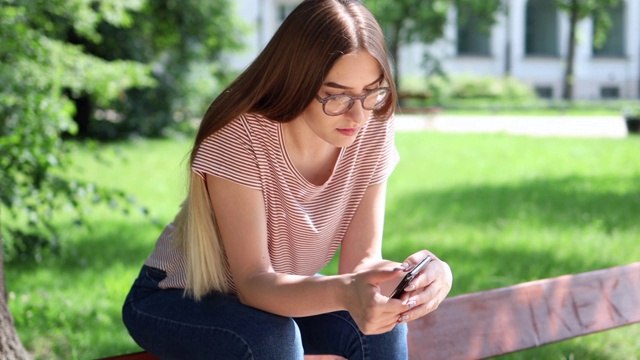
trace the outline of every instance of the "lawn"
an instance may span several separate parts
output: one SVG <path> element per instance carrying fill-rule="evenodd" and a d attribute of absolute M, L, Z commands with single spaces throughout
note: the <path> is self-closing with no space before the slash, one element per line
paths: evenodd
<path fill-rule="evenodd" d="M 640 140 L 637 136 L 624 139 L 539 138 L 509 135 L 420 133 L 397 134 L 397 145 L 403 159 L 389 182 L 384 252 L 386 257 L 397 260 L 418 249 L 429 248 L 451 265 L 454 275 L 453 295 L 509 285 L 525 281 L 625 264 L 640 260 L 640 185 Z M 58 258 L 45 257 L 41 262 L 13 262 L 6 265 L 10 304 L 21 339 L 38 359 L 91 359 L 138 350 L 120 321 L 120 306 L 141 264 L 152 249 L 161 227 L 138 213 L 124 214 L 104 206 L 90 213 L 88 228 L 74 227 L 62 212 L 57 220 L 64 231 L 64 250 Z M 177 140 L 143 140 L 99 147 L 95 150 L 79 147 L 74 155 L 79 165 L 73 173 L 96 182 L 126 190 L 149 209 L 151 217 L 161 224 L 171 220 L 184 194 L 184 169 L 190 142 Z M 640 325 L 634 325 L 511 355 L 505 358 L 524 359 L 640 359 Z M 335 272 L 335 263 L 330 263 L 325 272 Z"/>

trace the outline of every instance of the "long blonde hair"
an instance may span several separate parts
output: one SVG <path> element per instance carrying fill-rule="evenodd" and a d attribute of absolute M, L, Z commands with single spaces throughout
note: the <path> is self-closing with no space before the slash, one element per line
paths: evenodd
<path fill-rule="evenodd" d="M 262 115 L 273 121 L 286 122 L 293 120 L 313 101 L 329 71 L 342 55 L 365 51 L 378 61 L 386 84 L 391 88 L 391 93 L 384 106 L 374 111 L 373 119 L 387 119 L 395 109 L 396 94 L 383 34 L 373 15 L 358 0 L 305 0 L 288 16 L 265 48 L 251 65 L 213 101 L 205 114 L 194 143 L 190 160 L 191 165 L 202 142 L 209 136 L 242 114 L 250 112 Z M 187 198 L 174 222 L 177 229 L 177 239 L 186 256 L 187 279 L 186 294 L 198 300 L 209 291 L 229 292 L 230 287 L 227 262 L 204 178 L 191 171 Z"/>
<path fill-rule="evenodd" d="M 176 238 L 185 255 L 187 285 L 185 289 L 185 294 L 199 301 L 208 291 L 229 292 L 230 287 L 226 279 L 228 269 L 223 247 L 216 221 L 209 197 L 205 180 L 195 172 L 190 170 L 188 195 L 174 221 Z"/>

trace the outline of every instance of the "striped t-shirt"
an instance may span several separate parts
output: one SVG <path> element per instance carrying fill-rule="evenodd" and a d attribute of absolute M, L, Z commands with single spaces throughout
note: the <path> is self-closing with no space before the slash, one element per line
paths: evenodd
<path fill-rule="evenodd" d="M 249 114 L 238 118 L 204 140 L 197 152 L 191 169 L 202 176 L 206 174 L 223 178 L 253 189 L 261 190 L 264 199 L 267 227 L 268 249 L 272 266 L 276 272 L 301 275 L 313 275 L 323 268 L 333 257 L 341 242 L 368 186 L 386 181 L 400 159 L 394 144 L 394 117 L 386 121 L 371 120 L 361 129 L 352 145 L 342 148 L 331 177 L 322 185 L 315 185 L 309 182 L 296 170 L 287 153 L 284 143 L 282 124 L 257 115 Z M 184 288 L 186 284 L 185 258 L 180 249 L 172 245 L 173 224 L 169 224 L 163 232 L 146 264 L 167 271 L 167 277 L 159 284 L 163 288 Z"/>

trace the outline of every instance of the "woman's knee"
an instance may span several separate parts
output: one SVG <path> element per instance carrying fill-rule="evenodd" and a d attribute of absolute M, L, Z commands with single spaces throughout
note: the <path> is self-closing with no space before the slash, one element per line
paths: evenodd
<path fill-rule="evenodd" d="M 365 358 L 372 359 L 408 359 L 408 351 L 407 340 L 408 328 L 406 323 L 397 325 L 391 331 L 379 335 L 367 336 L 366 347 L 366 351 L 369 355 Z"/>
<path fill-rule="evenodd" d="M 300 330 L 293 319 L 269 314 L 277 318 L 261 324 L 246 324 L 252 327 L 246 336 L 246 340 L 253 354 L 255 359 L 301 359 L 304 354 Z"/>
<path fill-rule="evenodd" d="M 150 353 L 164 359 L 232 359 L 299 359 L 303 357 L 302 341 L 297 324 L 292 319 L 271 314 L 254 309 L 238 309 L 233 321 L 221 315 L 218 319 L 200 319 L 200 321 L 185 321 L 158 317 L 141 311 L 133 306 L 125 306 L 123 317 L 130 334 L 141 347 Z"/>
<path fill-rule="evenodd" d="M 271 326 L 271 332 L 258 333 L 253 331 L 240 333 L 229 329 L 209 329 L 203 333 L 200 329 L 192 329 L 184 332 L 174 340 L 165 342 L 157 355 L 161 358 L 192 359 L 209 359 L 284 360 L 297 360 L 303 358 L 303 353 L 299 333 L 287 326 Z M 180 353 L 176 353 L 176 349 L 182 349 Z M 253 324 L 247 324 L 248 329 Z"/>
<path fill-rule="evenodd" d="M 305 351 L 311 354 L 336 354 L 347 358 L 362 359 L 407 359 L 407 324 L 398 324 L 392 331 L 378 335 L 365 335 L 359 330 L 357 325 L 348 312 L 343 311 L 296 319 L 302 331 Z"/>

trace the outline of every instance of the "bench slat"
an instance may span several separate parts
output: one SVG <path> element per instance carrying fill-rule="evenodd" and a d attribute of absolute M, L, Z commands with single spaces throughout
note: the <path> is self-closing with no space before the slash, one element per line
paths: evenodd
<path fill-rule="evenodd" d="M 640 262 L 627 265 L 573 275 L 535 281 L 502 288 L 452 297 L 445 300 L 436 311 L 417 321 L 409 322 L 409 346 L 412 360 L 441 359 L 475 359 L 495 356 L 634 323 L 640 322 Z"/>
<path fill-rule="evenodd" d="M 99 359 L 97 360 L 159 360 L 158 358 L 146 352 L 135 352 L 137 353 L 133 353 L 115 356 L 107 357 Z"/>
<path fill-rule="evenodd" d="M 104 358 L 97 360 L 161 360 L 156 357 L 146 352 L 137 352 L 133 353 Z M 332 355 L 305 355 L 303 360 L 343 360 L 344 358 L 338 356 Z"/>

